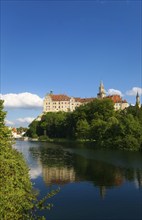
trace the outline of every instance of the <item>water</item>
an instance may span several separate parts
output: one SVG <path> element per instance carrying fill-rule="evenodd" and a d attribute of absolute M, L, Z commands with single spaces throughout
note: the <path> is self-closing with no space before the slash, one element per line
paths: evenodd
<path fill-rule="evenodd" d="M 44 196 L 53 189 L 57 189 L 60 185 L 60 192 L 48 201 L 54 204 L 54 206 L 51 211 L 46 210 L 41 212 L 48 220 L 138 220 L 142 219 L 142 154 L 138 152 L 106 151 L 102 150 L 86 149 L 82 147 L 67 146 L 65 147 L 58 145 L 38 142 L 16 141 L 15 148 L 22 152 L 29 166 L 31 179 L 35 187 L 40 190 L 40 197 Z"/>

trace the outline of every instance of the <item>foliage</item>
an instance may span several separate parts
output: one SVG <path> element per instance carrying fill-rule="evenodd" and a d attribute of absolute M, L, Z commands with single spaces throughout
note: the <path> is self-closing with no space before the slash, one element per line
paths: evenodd
<path fill-rule="evenodd" d="M 19 127 L 17 128 L 16 129 L 18 134 L 20 134 L 27 131 L 27 128 L 23 127 Z"/>
<path fill-rule="evenodd" d="M 32 185 L 29 178 L 28 173 L 28 169 L 23 158 L 21 154 L 20 154 L 15 150 L 8 146 L 8 147 L 1 145 L 1 152 L 0 159 L 1 163 L 0 170 L 0 176 L 1 200 L 1 205 L 0 203 L 1 211 L 1 217 L 0 219 L 26 219 L 26 217 L 29 211 L 33 206 L 32 201 L 34 200 L 34 196 L 32 192 Z"/>
<path fill-rule="evenodd" d="M 82 119 L 80 120 L 79 121 L 78 119 L 76 128 L 77 134 L 76 136 L 79 138 L 85 139 L 89 138 L 89 133 L 90 127 L 86 119 Z"/>
<path fill-rule="evenodd" d="M 37 133 L 37 129 L 38 121 L 35 121 L 35 120 L 31 123 L 30 127 L 31 128 L 27 130 L 29 131 L 26 132 L 27 135 L 33 138 L 37 138 L 38 137 Z"/>
<path fill-rule="evenodd" d="M 41 135 L 43 136 L 39 136 L 39 141 L 50 141 L 49 137 L 45 135 Z"/>
<path fill-rule="evenodd" d="M 16 220 L 45 219 L 44 217 L 37 217 L 36 213 L 38 209 L 49 209 L 53 206 L 49 203 L 47 203 L 47 199 L 53 196 L 59 191 L 58 189 L 49 193 L 46 197 L 39 201 L 37 199 L 37 194 L 33 192 L 33 187 L 29 175 L 29 171 L 25 161 L 22 155 L 17 150 L 12 148 L 13 141 L 11 137 L 11 131 L 5 126 L 4 121 L 6 113 L 3 110 L 3 102 L 4 101 L 0 100 L 0 144 L 1 151 L 0 152 L 0 199 L 0 219 L 3 220 L 12 220 L 10 219 Z"/>
<path fill-rule="evenodd" d="M 117 148 L 125 150 L 142 150 L 142 107 L 140 108 L 137 106 L 131 106 L 126 109 L 119 111 L 114 111 L 114 104 L 112 100 L 107 98 L 105 99 L 97 99 L 87 104 L 79 106 L 74 112 L 67 112 L 69 113 L 61 112 L 56 112 L 58 113 L 50 112 L 45 114 L 42 118 L 40 122 L 33 121 L 29 126 L 29 129 L 27 133 L 30 137 L 33 137 L 33 133 L 39 136 L 46 135 L 50 138 L 59 138 L 78 139 L 95 141 L 96 146 L 108 148 Z"/>
<path fill-rule="evenodd" d="M 11 148 L 12 142 L 11 133 L 9 129 L 5 126 L 4 121 L 6 113 L 6 112 L 3 111 L 3 102 L 4 101 L 0 100 L 0 137 L 1 135 L 0 144 L 1 149 L 0 160 L 0 185 L 1 193 L 0 198 L 1 196 L 0 205 L 0 219 L 24 219 L 26 216 L 28 212 L 32 207 L 32 202 L 34 198 L 33 196 L 32 189 L 32 185 L 30 181 L 28 173 L 28 169 L 24 160 L 23 159 L 22 155 L 15 150 Z"/>

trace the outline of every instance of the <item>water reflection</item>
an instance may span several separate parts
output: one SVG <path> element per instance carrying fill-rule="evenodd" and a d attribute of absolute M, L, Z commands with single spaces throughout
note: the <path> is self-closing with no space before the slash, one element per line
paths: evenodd
<path fill-rule="evenodd" d="M 69 153 L 69 152 L 64 150 L 63 147 L 58 146 L 46 147 L 48 146 L 44 146 L 42 147 L 34 148 L 30 148 L 30 151 L 33 156 L 37 158 L 38 161 L 39 159 L 42 165 L 42 172 L 43 178 L 45 182 L 47 185 L 51 185 L 56 184 L 61 185 L 69 183 L 78 181 L 78 179 L 73 165 L 74 161 L 73 158 L 73 154 Z"/>
<path fill-rule="evenodd" d="M 84 220 L 88 219 L 91 220 L 98 219 L 102 220 L 106 219 L 115 220 L 132 219 L 142 220 L 142 211 L 141 207 L 142 199 L 142 154 L 134 152 L 111 151 L 107 151 L 90 149 L 79 146 L 74 147 L 68 145 L 65 147 L 53 144 L 34 142 L 30 142 L 18 141 L 15 146 L 20 152 L 22 152 L 29 166 L 31 178 L 34 183 L 35 188 L 39 189 L 41 198 L 45 196 L 50 189 L 57 189 L 59 185 L 61 189 L 60 193 L 51 199 L 55 207 L 53 211 L 48 213 L 45 211 L 41 214 L 52 220 L 73 220 L 71 219 Z"/>
<path fill-rule="evenodd" d="M 33 158 L 36 158 L 42 170 L 42 175 L 44 180 L 47 185 L 51 185 L 56 184 L 61 185 L 74 182 L 81 181 L 89 181 L 93 183 L 95 187 L 100 187 L 100 194 L 103 198 L 105 194 L 107 189 L 108 188 L 117 187 L 122 185 L 125 181 L 129 181 L 134 182 L 137 188 L 140 188 L 142 185 L 142 178 L 141 155 L 136 159 L 134 155 L 127 153 L 125 160 L 124 153 L 122 158 L 117 152 L 109 152 L 109 154 L 103 151 L 88 150 L 84 149 L 74 150 L 54 145 L 43 145 L 36 147 L 30 147 L 30 152 Z M 39 166 L 36 172 L 38 173 Z"/>

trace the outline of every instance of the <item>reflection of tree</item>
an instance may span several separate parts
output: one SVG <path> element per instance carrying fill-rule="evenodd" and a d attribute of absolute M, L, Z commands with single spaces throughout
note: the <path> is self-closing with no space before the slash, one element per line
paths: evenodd
<path fill-rule="evenodd" d="M 137 169 L 134 173 L 135 183 L 137 188 L 138 188 L 142 187 L 142 170 Z"/>
<path fill-rule="evenodd" d="M 57 146 L 59 147 L 50 147 L 45 146 L 41 147 L 35 148 L 30 148 L 30 150 L 34 157 L 40 158 L 42 164 L 51 167 L 59 167 L 63 166 L 72 167 L 73 165 L 73 155 L 70 153 L 64 150 L 62 149 L 64 148 Z"/>
<path fill-rule="evenodd" d="M 130 181 L 133 181 L 134 179 L 134 170 L 129 168 L 125 169 L 125 178 Z"/>
<path fill-rule="evenodd" d="M 123 181 L 123 170 L 115 166 L 101 161 L 97 161 L 92 159 L 85 159 L 84 157 L 78 156 L 77 156 L 75 160 L 75 169 L 77 173 L 80 177 L 82 180 L 82 178 L 87 180 L 89 181 L 93 181 L 95 186 L 104 186 L 108 187 L 117 186 L 121 185 Z"/>
<path fill-rule="evenodd" d="M 137 186 L 141 186 L 142 182 L 142 171 L 130 168 L 128 169 L 117 166 L 113 163 L 113 165 L 108 162 L 103 161 L 95 159 L 89 159 L 84 156 L 69 153 L 67 150 L 59 146 L 57 147 L 49 146 L 51 147 L 43 146 L 38 148 L 31 148 L 30 150 L 33 156 L 39 159 L 39 157 L 42 165 L 42 171 L 44 180 L 48 185 L 57 184 L 59 185 L 77 181 L 80 180 L 90 181 L 94 183 L 94 186 L 98 186 L 100 190 L 100 194 L 103 199 L 108 188 L 115 186 L 120 186 L 126 178 L 129 181 L 136 181 Z"/>
<path fill-rule="evenodd" d="M 39 156 L 42 164 L 42 170 L 43 178 L 47 185 L 57 184 L 59 185 L 77 181 L 78 179 L 76 175 L 75 171 L 73 167 L 73 155 L 66 151 L 61 147 L 58 146 L 58 148 L 54 147 L 48 147 L 36 148 L 32 148 L 30 149 L 33 155 Z"/>
<path fill-rule="evenodd" d="M 106 194 L 106 187 L 105 186 L 101 186 L 99 187 L 100 191 L 100 195 L 102 199 L 103 197 L 103 200 Z"/>

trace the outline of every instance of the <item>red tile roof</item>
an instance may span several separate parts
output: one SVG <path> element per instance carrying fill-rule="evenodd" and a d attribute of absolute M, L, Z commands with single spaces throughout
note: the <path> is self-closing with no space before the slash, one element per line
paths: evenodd
<path fill-rule="evenodd" d="M 80 100 L 81 103 L 86 103 L 94 101 L 96 98 L 81 98 L 81 102 Z"/>
<path fill-rule="evenodd" d="M 70 101 L 71 97 L 68 96 L 63 94 L 56 95 L 52 94 L 50 94 L 50 96 L 53 102 L 54 101 Z M 121 95 L 112 95 L 105 97 L 110 99 L 115 103 L 127 103 L 127 101 L 125 100 L 121 100 L 123 99 L 119 96 Z M 93 101 L 97 98 L 86 98 L 74 97 L 75 101 L 77 102 L 84 103 L 88 103 Z"/>
<path fill-rule="evenodd" d="M 105 98 L 109 98 L 115 103 L 127 103 L 127 101 L 125 100 L 121 100 L 123 99 L 119 96 L 121 95 L 110 95 L 112 96 L 108 96 Z"/>
<path fill-rule="evenodd" d="M 56 95 L 52 94 L 50 94 L 50 96 L 53 102 L 54 101 L 70 101 L 71 97 L 68 96 L 63 94 Z M 74 98 L 76 102 L 85 103 L 91 102 L 92 101 L 96 99 L 94 98 L 86 98 L 72 97 Z"/>
<path fill-rule="evenodd" d="M 50 94 L 50 96 L 53 102 L 54 101 L 69 101 L 70 99 L 70 97 L 66 95 L 60 94 L 58 95 Z"/>
<path fill-rule="evenodd" d="M 107 96 L 107 98 L 110 98 L 114 103 L 118 103 L 122 102 L 122 97 L 121 99 L 120 95 L 110 95 L 112 96 Z"/>
<path fill-rule="evenodd" d="M 77 97 L 74 98 L 76 102 L 81 102 L 81 98 Z"/>

